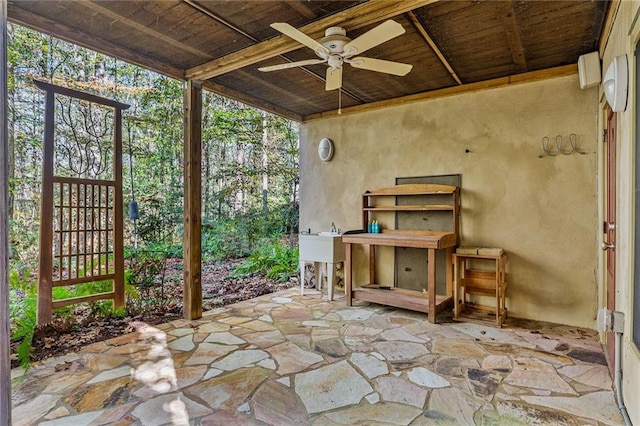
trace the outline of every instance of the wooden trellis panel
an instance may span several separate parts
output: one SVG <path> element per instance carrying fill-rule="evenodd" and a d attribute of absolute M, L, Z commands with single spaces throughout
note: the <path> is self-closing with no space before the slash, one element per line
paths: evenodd
<path fill-rule="evenodd" d="M 123 203 L 122 198 L 122 112 L 128 105 L 85 93 L 37 81 L 36 86 L 46 92 L 43 177 L 41 217 L 40 258 L 38 304 L 38 324 L 46 324 L 52 320 L 52 309 L 77 303 L 108 299 L 113 299 L 116 307 L 124 307 Z M 96 179 L 56 175 L 54 168 L 56 141 L 55 128 L 55 112 L 56 94 L 113 109 L 113 122 L 112 179 Z M 53 301 L 53 287 L 75 285 L 106 280 L 112 280 L 112 291 Z M 78 160 L 70 157 L 69 164 Z"/>

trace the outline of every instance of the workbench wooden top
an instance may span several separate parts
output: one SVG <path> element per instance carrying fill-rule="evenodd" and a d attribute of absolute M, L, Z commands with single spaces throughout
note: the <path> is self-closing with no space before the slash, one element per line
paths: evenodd
<path fill-rule="evenodd" d="M 452 232 L 430 231 L 398 231 L 388 230 L 381 233 L 356 232 L 343 234 L 342 238 L 342 242 L 346 244 L 363 244 L 385 246 L 407 247 L 414 248 L 437 249 L 452 247 L 456 245 L 456 234 Z"/>

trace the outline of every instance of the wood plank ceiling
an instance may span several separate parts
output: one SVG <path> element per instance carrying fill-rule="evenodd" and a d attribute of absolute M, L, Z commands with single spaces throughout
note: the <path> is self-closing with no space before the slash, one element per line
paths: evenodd
<path fill-rule="evenodd" d="M 324 91 L 325 64 L 265 73 L 258 71 L 257 67 L 314 58 L 312 51 L 272 29 L 271 22 L 287 22 L 317 40 L 328 26 L 343 26 L 352 39 L 388 19 L 394 19 L 405 28 L 406 33 L 367 52 L 366 56 L 413 64 L 412 70 L 405 78 L 344 66 L 342 106 L 347 108 L 412 98 L 433 92 L 490 82 L 496 79 L 545 70 L 541 75 L 557 75 L 574 71 L 579 55 L 597 50 L 610 2 L 602 1 L 511 0 L 485 1 L 470 0 L 338 1 L 296 0 L 292 1 L 129 0 L 118 1 L 74 0 L 8 0 L 9 20 L 176 78 L 202 80 L 205 88 L 299 121 L 334 113 L 338 106 L 338 91 Z"/>

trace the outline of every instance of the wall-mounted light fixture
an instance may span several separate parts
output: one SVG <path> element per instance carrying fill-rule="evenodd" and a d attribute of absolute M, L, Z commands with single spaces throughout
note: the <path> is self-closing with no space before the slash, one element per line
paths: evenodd
<path fill-rule="evenodd" d="M 327 162 L 331 160 L 334 153 L 334 149 L 333 142 L 327 138 L 322 138 L 318 146 L 318 154 L 321 160 Z"/>
<path fill-rule="evenodd" d="M 615 57 L 609 66 L 605 74 L 603 81 L 603 89 L 608 103 L 614 112 L 620 112 L 625 111 L 627 102 L 628 82 L 628 63 L 626 54 Z"/>

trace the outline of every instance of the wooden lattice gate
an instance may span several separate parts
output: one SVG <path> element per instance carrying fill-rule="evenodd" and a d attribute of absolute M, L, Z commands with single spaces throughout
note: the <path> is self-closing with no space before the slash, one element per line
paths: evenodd
<path fill-rule="evenodd" d="M 39 285 L 38 294 L 38 325 L 51 322 L 53 309 L 77 303 L 113 299 L 115 307 L 123 307 L 125 302 L 124 280 L 123 226 L 122 175 L 122 112 L 128 105 L 85 93 L 37 81 L 36 86 L 46 92 L 42 195 L 41 205 Z M 54 300 L 53 287 L 78 285 L 110 280 L 111 290 L 85 295 Z"/>

